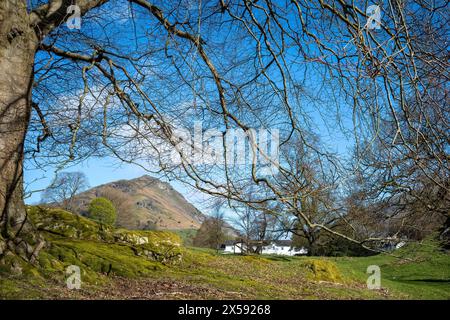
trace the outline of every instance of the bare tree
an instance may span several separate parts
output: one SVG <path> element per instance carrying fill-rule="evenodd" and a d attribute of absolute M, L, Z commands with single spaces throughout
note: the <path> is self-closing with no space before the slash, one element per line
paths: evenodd
<path fill-rule="evenodd" d="M 201 226 L 193 240 L 193 246 L 206 247 L 214 249 L 218 252 L 220 245 L 226 240 L 227 236 L 225 230 L 225 226 L 224 214 L 219 205 L 213 211 L 212 215 L 208 217 L 203 221 Z"/>
<path fill-rule="evenodd" d="M 293 214 L 289 213 L 292 218 L 286 217 L 283 224 L 285 230 L 291 233 L 297 238 L 304 238 L 306 241 L 309 255 L 316 255 L 321 236 L 329 231 L 336 232 L 337 223 L 341 218 L 344 213 L 337 195 L 337 173 L 332 160 L 322 159 L 310 154 L 304 149 L 298 148 L 295 155 L 289 154 L 286 161 L 289 162 L 293 172 L 296 172 L 296 177 L 299 182 L 298 186 L 295 186 L 295 190 L 290 189 L 290 193 L 296 201 L 296 209 Z M 291 184 L 287 184 L 286 187 L 291 188 Z"/>
<path fill-rule="evenodd" d="M 280 147 L 295 146 L 285 154 L 298 152 L 298 145 L 318 161 L 317 171 L 333 171 L 333 184 L 338 192 L 346 179 L 360 172 L 378 192 L 371 195 L 381 200 L 411 187 L 420 174 L 426 186 L 437 186 L 437 197 L 447 197 L 449 188 L 447 83 L 449 76 L 447 45 L 448 25 L 448 1 L 386 1 L 379 7 L 383 14 L 381 21 L 368 12 L 367 1 L 221 1 L 170 2 L 159 0 L 76 0 L 82 19 L 81 30 L 68 29 L 65 22 L 72 17 L 69 8 L 75 2 L 68 0 L 8 0 L 0 2 L 0 70 L 3 75 L 0 81 L 0 169 L 1 253 L 19 246 L 28 246 L 26 260 L 37 253 L 32 249 L 37 241 L 27 222 L 22 193 L 24 158 L 26 165 L 41 167 L 50 164 L 61 166 L 90 157 L 114 156 L 128 163 L 135 163 L 152 172 L 163 172 L 171 179 L 177 179 L 207 194 L 255 207 L 268 204 L 266 213 L 276 215 L 281 211 L 301 220 L 309 229 L 319 229 L 368 247 L 373 239 L 355 239 L 320 222 L 311 221 L 298 204 L 304 192 L 304 180 L 295 167 L 283 161 L 273 163 L 264 148 L 252 147 L 251 158 L 262 159 L 277 167 L 277 175 L 264 175 L 259 164 L 252 160 L 244 166 L 229 163 L 231 146 L 222 130 L 240 130 L 252 146 L 258 145 L 251 128 L 260 127 L 279 130 Z M 216 161 L 208 166 L 185 156 L 184 151 L 198 150 L 198 143 L 183 140 L 177 132 L 177 126 L 192 128 L 196 119 L 202 119 L 203 131 L 216 128 L 224 161 Z M 353 166 L 344 166 L 349 157 L 335 157 L 335 136 L 341 137 L 356 150 L 351 156 Z M 163 149 L 167 146 L 182 160 L 174 163 Z M 252 184 L 257 196 L 250 200 L 244 194 Z M 317 134 L 324 138 L 322 143 L 316 143 Z M 327 209 L 333 216 L 337 208 Z M 448 219 L 448 212 L 441 215 Z"/>
<path fill-rule="evenodd" d="M 272 212 L 276 210 L 269 210 L 264 206 L 251 207 L 246 205 L 238 204 L 232 206 L 235 217 L 233 220 L 235 226 L 240 233 L 241 236 L 239 240 L 243 242 L 244 246 L 241 251 L 243 253 L 255 253 L 260 254 L 262 251 L 262 247 L 269 241 L 278 239 L 289 230 L 279 223 L 278 216 Z"/>
<path fill-rule="evenodd" d="M 86 190 L 89 186 L 88 180 L 86 176 L 83 172 L 62 172 L 57 174 L 49 186 L 43 192 L 41 198 L 41 202 L 45 204 L 55 205 L 61 207 L 66 210 L 76 213 L 80 210 L 76 205 L 75 201 L 75 196 L 81 192 Z"/>

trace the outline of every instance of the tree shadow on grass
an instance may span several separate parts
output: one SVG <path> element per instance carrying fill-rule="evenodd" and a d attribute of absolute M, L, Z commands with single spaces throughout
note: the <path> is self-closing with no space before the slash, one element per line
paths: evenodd
<path fill-rule="evenodd" d="M 400 281 L 413 282 L 423 282 L 440 283 L 446 283 L 450 284 L 450 279 L 409 279 L 407 280 L 402 280 Z"/>
<path fill-rule="evenodd" d="M 283 261 L 287 262 L 291 261 L 291 259 L 287 257 L 283 256 L 262 256 L 265 258 L 269 260 L 276 261 Z"/>

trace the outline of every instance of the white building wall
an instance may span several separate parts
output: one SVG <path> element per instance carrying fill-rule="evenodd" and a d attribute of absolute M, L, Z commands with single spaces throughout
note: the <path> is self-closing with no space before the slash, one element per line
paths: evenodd
<path fill-rule="evenodd" d="M 267 245 L 269 246 L 264 246 L 261 253 L 264 254 L 283 255 L 287 256 L 302 255 L 307 254 L 308 250 L 304 248 L 292 248 L 289 246 L 285 246 Z M 242 244 L 236 244 L 234 245 L 226 245 L 224 251 L 224 253 L 234 253 L 238 254 L 242 253 L 242 249 L 241 248 L 245 246 Z"/>
<path fill-rule="evenodd" d="M 243 245 L 241 244 L 238 244 L 234 245 L 226 245 L 224 251 L 224 253 L 242 253 L 242 249 Z"/>

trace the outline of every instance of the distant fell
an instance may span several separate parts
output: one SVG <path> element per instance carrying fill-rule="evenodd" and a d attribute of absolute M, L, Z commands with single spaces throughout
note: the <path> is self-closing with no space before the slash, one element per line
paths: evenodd
<path fill-rule="evenodd" d="M 154 177 L 145 175 L 138 178 L 129 180 L 120 180 L 94 187 L 76 196 L 75 200 L 82 214 L 86 213 L 89 204 L 92 199 L 103 195 L 105 191 L 113 189 L 121 192 L 123 201 L 129 203 L 127 212 L 118 212 L 117 222 L 117 226 L 129 229 L 150 229 L 152 228 L 178 230 L 183 229 L 198 229 L 205 217 L 201 212 L 178 192 L 168 183 L 162 181 Z"/>

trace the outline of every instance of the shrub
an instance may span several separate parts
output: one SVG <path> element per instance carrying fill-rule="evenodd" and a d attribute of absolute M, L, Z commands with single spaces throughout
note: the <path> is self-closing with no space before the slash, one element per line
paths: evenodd
<path fill-rule="evenodd" d="M 117 215 L 116 210 L 114 206 L 111 201 L 103 197 L 99 197 L 92 200 L 89 206 L 89 210 L 88 217 L 96 221 L 106 224 L 111 225 L 115 225 Z"/>

